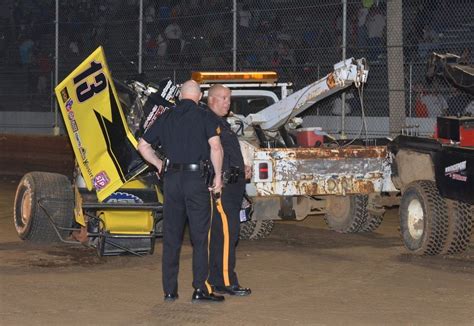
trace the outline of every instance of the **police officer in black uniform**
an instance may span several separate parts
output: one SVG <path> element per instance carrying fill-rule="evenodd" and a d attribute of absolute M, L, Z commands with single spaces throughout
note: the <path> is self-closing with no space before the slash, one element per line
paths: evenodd
<path fill-rule="evenodd" d="M 209 268 L 208 261 L 209 234 L 211 217 L 211 203 L 210 190 L 216 194 L 220 193 L 222 185 L 221 169 L 222 165 L 223 153 L 219 135 L 220 129 L 214 117 L 210 113 L 203 110 L 197 105 L 202 95 L 199 85 L 191 80 L 184 83 L 181 88 L 181 100 L 177 106 L 167 111 L 150 126 L 138 143 L 138 149 L 144 159 L 155 166 L 159 172 L 164 168 L 163 161 L 158 158 L 152 146 L 159 141 L 169 162 L 164 175 L 164 207 L 162 272 L 165 301 L 175 301 L 178 297 L 178 284 L 179 258 L 186 218 L 189 222 L 190 235 L 193 246 L 193 286 L 195 290 L 192 296 L 192 301 L 223 301 L 224 297 L 213 293 L 212 287 L 207 280 Z M 215 171 L 213 186 L 209 187 L 202 178 L 201 163 L 206 160 L 211 161 Z"/>
<path fill-rule="evenodd" d="M 211 232 L 210 263 L 210 275 L 209 280 L 217 293 L 243 296 L 249 295 L 252 290 L 240 286 L 235 272 L 236 258 L 236 247 L 239 235 L 240 223 L 240 211 L 245 189 L 245 167 L 237 135 L 231 129 L 225 118 L 229 112 L 231 95 L 230 89 L 223 85 L 217 84 L 211 87 L 208 92 L 208 108 L 215 114 L 221 128 L 221 140 L 224 151 L 223 171 L 225 184 L 220 197 L 216 199 L 215 213 L 213 217 Z"/>

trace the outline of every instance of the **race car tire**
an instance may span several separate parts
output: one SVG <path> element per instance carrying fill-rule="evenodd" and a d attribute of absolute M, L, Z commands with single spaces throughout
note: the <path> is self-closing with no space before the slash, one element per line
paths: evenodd
<path fill-rule="evenodd" d="M 431 181 L 423 180 L 410 183 L 403 192 L 399 209 L 401 237 L 406 248 L 415 254 L 426 255 L 437 255 L 441 253 L 447 238 L 448 230 L 448 221 L 446 201 L 441 197 L 435 183 Z"/>
<path fill-rule="evenodd" d="M 254 240 L 264 238 L 269 236 L 273 229 L 274 225 L 274 220 L 251 220 L 246 222 L 241 223 L 240 226 L 239 239 L 246 240 Z"/>
<path fill-rule="evenodd" d="M 66 176 L 60 174 L 43 172 L 29 172 L 23 176 L 17 188 L 14 203 L 14 223 L 18 236 L 24 240 L 30 240 L 36 242 L 59 242 L 60 240 L 52 224 L 52 220 L 58 227 L 71 227 L 74 219 L 74 196 L 71 183 Z M 70 231 L 64 230 L 58 230 L 61 237 L 66 238 L 70 233 Z"/>
<path fill-rule="evenodd" d="M 330 196 L 327 200 L 326 214 L 325 214 L 324 219 L 329 228 L 334 231 L 341 233 L 354 233 L 361 232 L 363 227 L 368 220 L 368 214 L 367 210 L 368 200 L 368 195 L 351 195 L 349 196 Z"/>
<path fill-rule="evenodd" d="M 460 201 L 450 200 L 446 200 L 448 209 L 448 223 L 449 221 L 448 232 L 446 242 L 441 254 L 445 254 L 452 255 L 462 253 L 468 248 L 471 236 L 473 220 L 473 215 L 471 205 Z"/>

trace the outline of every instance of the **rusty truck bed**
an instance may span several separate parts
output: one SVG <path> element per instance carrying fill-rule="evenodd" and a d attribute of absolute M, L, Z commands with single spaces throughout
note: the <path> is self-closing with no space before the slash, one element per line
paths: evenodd
<path fill-rule="evenodd" d="M 334 148 L 283 148 L 257 149 L 255 153 L 254 170 L 256 190 L 259 196 L 266 196 L 281 195 L 285 196 L 306 195 L 312 196 L 323 195 L 365 194 L 382 191 L 383 185 L 386 178 L 390 178 L 390 170 L 387 146 L 349 146 Z M 259 171 L 260 163 L 268 163 L 268 179 L 260 178 Z"/>

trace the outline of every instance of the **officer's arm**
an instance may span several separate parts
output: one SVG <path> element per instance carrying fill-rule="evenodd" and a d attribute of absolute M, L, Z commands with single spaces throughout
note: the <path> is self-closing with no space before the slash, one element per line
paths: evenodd
<path fill-rule="evenodd" d="M 213 187 L 215 192 L 220 192 L 222 185 L 222 170 L 223 158 L 224 154 L 220 139 L 220 136 L 214 136 L 210 138 L 209 137 L 208 142 L 210 146 L 210 156 L 216 176 L 215 175 L 214 183 Z"/>
<path fill-rule="evenodd" d="M 159 159 L 151 145 L 142 138 L 139 142 L 138 145 L 138 150 L 142 157 L 148 162 L 156 167 L 159 173 L 161 173 L 161 172 L 163 161 Z"/>

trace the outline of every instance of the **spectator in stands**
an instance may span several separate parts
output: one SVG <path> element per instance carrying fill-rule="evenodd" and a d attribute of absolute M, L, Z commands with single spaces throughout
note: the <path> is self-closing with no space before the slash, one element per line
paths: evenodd
<path fill-rule="evenodd" d="M 73 56 L 79 56 L 79 49 L 78 42 L 76 40 L 72 39 L 69 44 L 69 48 L 70 52 Z"/>
<path fill-rule="evenodd" d="M 21 42 L 19 47 L 20 61 L 23 67 L 28 67 L 32 62 L 32 53 L 34 46 L 34 42 L 30 37 L 26 36 Z"/>
<path fill-rule="evenodd" d="M 170 20 L 171 14 L 171 8 L 166 4 L 161 4 L 160 8 L 159 6 L 158 17 L 158 27 L 160 30 L 164 30 L 168 24 Z"/>
<path fill-rule="evenodd" d="M 466 115 L 473 116 L 474 116 L 474 100 L 470 102 L 466 108 Z"/>
<path fill-rule="evenodd" d="M 252 15 L 249 8 L 248 4 L 244 4 L 238 12 L 239 17 L 238 34 L 242 41 L 244 45 L 244 46 L 249 44 L 249 39 L 251 35 L 251 25 Z"/>
<path fill-rule="evenodd" d="M 0 61 L 4 58 L 6 54 L 6 50 L 8 45 L 8 33 L 7 29 L 8 25 L 8 21 L 5 19 L 3 19 L 1 24 L 0 31 Z"/>
<path fill-rule="evenodd" d="M 106 20 L 104 16 L 100 16 L 96 22 L 92 31 L 92 37 L 95 42 L 96 45 L 103 45 L 107 43 L 108 37 L 106 27 Z"/>
<path fill-rule="evenodd" d="M 384 35 L 386 24 L 386 18 L 383 14 L 380 8 L 372 7 L 368 18 L 366 23 L 368 36 L 368 44 L 370 48 L 369 51 L 368 59 L 372 61 L 379 59 L 383 52 L 383 45 Z"/>
<path fill-rule="evenodd" d="M 158 46 L 157 41 L 155 38 L 151 37 L 151 35 L 147 33 L 145 39 L 145 54 L 148 56 L 154 57 L 157 53 L 157 48 Z"/>
<path fill-rule="evenodd" d="M 156 12 L 155 7 L 153 2 L 150 2 L 148 6 L 146 7 L 144 15 L 145 16 L 146 32 L 150 34 L 152 33 L 155 27 L 155 18 Z"/>
<path fill-rule="evenodd" d="M 13 27 L 13 35 L 18 35 L 18 39 L 20 35 L 20 26 L 23 20 L 23 10 L 20 1 L 14 1 L 12 6 L 11 9 L 11 19 Z"/>
<path fill-rule="evenodd" d="M 364 49 L 367 45 L 367 38 L 368 38 L 366 22 L 367 22 L 367 17 L 370 9 L 364 6 L 361 6 L 358 11 L 357 16 L 357 46 L 362 49 Z"/>
<path fill-rule="evenodd" d="M 446 114 L 448 107 L 448 105 L 443 95 L 436 91 L 429 91 L 431 92 L 426 92 L 422 94 L 421 98 L 421 102 L 426 106 L 427 114 L 428 117 L 437 117 Z"/>
<path fill-rule="evenodd" d="M 160 59 L 164 59 L 167 53 L 167 46 L 166 38 L 163 33 L 160 32 L 157 37 L 156 39 L 157 41 L 157 55 Z"/>
<path fill-rule="evenodd" d="M 423 29 L 423 33 L 422 40 L 419 42 L 418 47 L 418 55 L 420 59 L 424 59 L 434 50 L 438 47 L 439 41 L 439 36 L 437 32 L 433 29 L 431 25 L 427 24 Z"/>
<path fill-rule="evenodd" d="M 448 97 L 447 104 L 448 108 L 447 111 L 447 115 L 454 116 L 464 116 L 469 105 L 472 100 L 472 97 L 456 88 L 452 87 L 451 95 Z"/>
<path fill-rule="evenodd" d="M 342 96 L 336 96 L 333 102 L 332 109 L 332 114 L 334 115 L 338 115 L 338 116 L 342 115 L 343 110 L 342 109 Z M 344 110 L 344 114 L 347 115 L 351 114 L 352 110 L 352 106 L 351 106 L 350 102 L 354 97 L 354 95 L 350 92 L 346 92 L 345 105 Z"/>
<path fill-rule="evenodd" d="M 51 76 L 52 67 L 50 57 L 47 55 L 45 50 L 40 50 L 40 52 L 37 58 L 37 62 L 39 73 L 37 86 L 37 90 L 38 94 L 46 94 L 48 91 L 48 80 L 50 80 Z"/>
<path fill-rule="evenodd" d="M 171 23 L 165 28 L 164 34 L 168 42 L 168 49 L 169 57 L 171 62 L 177 62 L 181 51 L 182 43 L 182 32 L 180 27 L 174 18 Z"/>
<path fill-rule="evenodd" d="M 413 87 L 413 91 L 415 92 L 415 102 L 414 109 L 416 118 L 417 117 L 428 117 L 428 111 L 426 106 L 422 99 L 425 93 L 425 90 L 422 84 L 418 84 Z"/>

